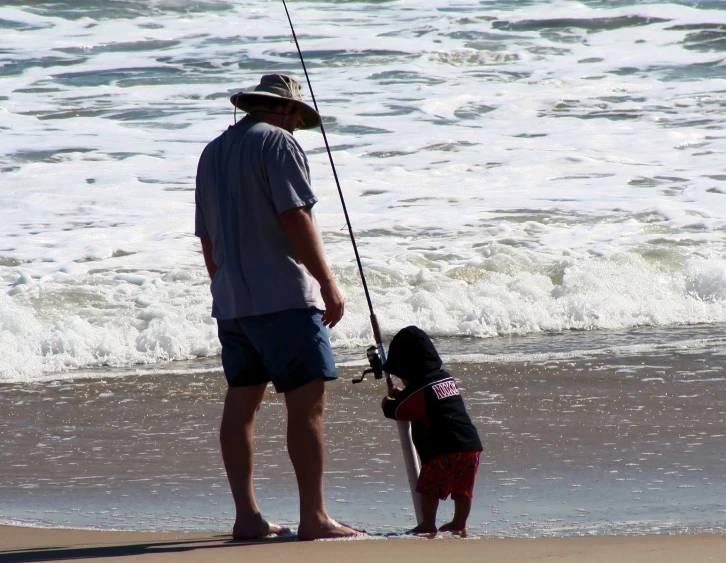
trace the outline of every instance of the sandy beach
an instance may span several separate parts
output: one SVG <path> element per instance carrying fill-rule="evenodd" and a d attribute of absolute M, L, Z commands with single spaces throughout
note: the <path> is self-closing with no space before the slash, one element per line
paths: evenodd
<path fill-rule="evenodd" d="M 296 561 L 300 563 L 344 560 L 348 563 L 396 560 L 401 563 L 439 562 L 446 559 L 458 561 L 486 561 L 490 563 L 511 563 L 555 560 L 561 563 L 579 562 L 584 563 L 645 563 L 726 561 L 726 534 L 706 535 L 648 536 L 520 539 L 386 539 L 343 541 L 298 542 L 294 538 L 261 540 L 256 542 L 233 542 L 227 534 L 179 533 L 108 532 L 73 530 L 50 530 L 1 526 L 0 531 L 0 561 L 6 563 L 44 561 L 107 561 L 175 563 L 203 561 L 224 563 L 235 561 L 258 562 Z"/>

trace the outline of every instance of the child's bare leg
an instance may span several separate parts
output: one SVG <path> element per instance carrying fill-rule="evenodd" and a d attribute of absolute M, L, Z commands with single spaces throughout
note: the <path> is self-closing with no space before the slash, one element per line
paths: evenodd
<path fill-rule="evenodd" d="M 472 504 L 472 498 L 459 498 L 454 500 L 455 508 L 453 520 L 439 528 L 439 531 L 457 532 L 461 533 L 465 532 L 467 520 L 471 510 Z"/>
<path fill-rule="evenodd" d="M 437 532 L 436 521 L 436 517 L 439 501 L 439 499 L 425 494 L 420 494 L 421 506 L 423 520 L 421 524 L 420 524 L 409 532 L 413 534 L 434 534 Z"/>

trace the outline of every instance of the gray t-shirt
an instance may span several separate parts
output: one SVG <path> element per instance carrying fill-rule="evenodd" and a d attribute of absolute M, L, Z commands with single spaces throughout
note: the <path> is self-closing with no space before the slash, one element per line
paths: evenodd
<path fill-rule="evenodd" d="M 211 285 L 213 300 L 212 317 L 226 319 L 265 314 L 289 309 L 314 307 L 324 309 L 319 284 L 296 258 L 278 217 L 284 211 L 305 206 L 311 208 L 317 201 L 310 185 L 308 161 L 302 149 L 292 135 L 280 128 L 255 120 L 248 116 L 207 145 L 200 158 L 197 171 L 195 201 L 196 205 L 195 236 L 212 240 L 214 262 L 218 268 Z"/>

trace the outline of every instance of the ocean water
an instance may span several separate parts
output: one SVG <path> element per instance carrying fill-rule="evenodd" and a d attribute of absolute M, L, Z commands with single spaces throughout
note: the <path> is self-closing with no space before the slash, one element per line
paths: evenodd
<path fill-rule="evenodd" d="M 462 338 L 462 354 L 474 354 L 503 336 L 583 330 L 597 332 L 726 322 L 726 62 L 726 5 L 719 1 L 425 1 L 292 1 L 289 7 L 326 128 L 380 322 L 387 337 L 413 322 L 439 338 Z M 166 1 L 56 2 L 5 0 L 0 8 L 0 314 L 0 383 L 73 378 L 77 369 L 138 367 L 219 355 L 205 270 L 193 226 L 193 192 L 197 158 L 205 144 L 234 121 L 229 94 L 256 85 L 261 73 L 282 72 L 303 77 L 282 4 L 277 1 Z M 311 161 L 314 186 L 322 201 L 315 208 L 332 269 L 347 299 L 347 314 L 330 336 L 341 359 L 372 343 L 368 312 L 321 133 L 296 132 Z"/>

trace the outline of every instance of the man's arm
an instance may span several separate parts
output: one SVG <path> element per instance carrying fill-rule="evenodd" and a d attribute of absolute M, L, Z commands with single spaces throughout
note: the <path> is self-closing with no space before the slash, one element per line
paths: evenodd
<path fill-rule="evenodd" d="M 326 307 L 322 320 L 323 324 L 332 328 L 339 322 L 344 313 L 344 299 L 337 286 L 327 265 L 320 241 L 309 211 L 305 206 L 285 211 L 280 216 L 280 221 L 288 239 L 297 257 L 321 286 L 321 294 Z"/>
<path fill-rule="evenodd" d="M 217 271 L 217 267 L 213 259 L 213 251 L 212 240 L 204 238 L 200 238 L 204 259 L 205 263 L 210 279 L 213 279 Z"/>

